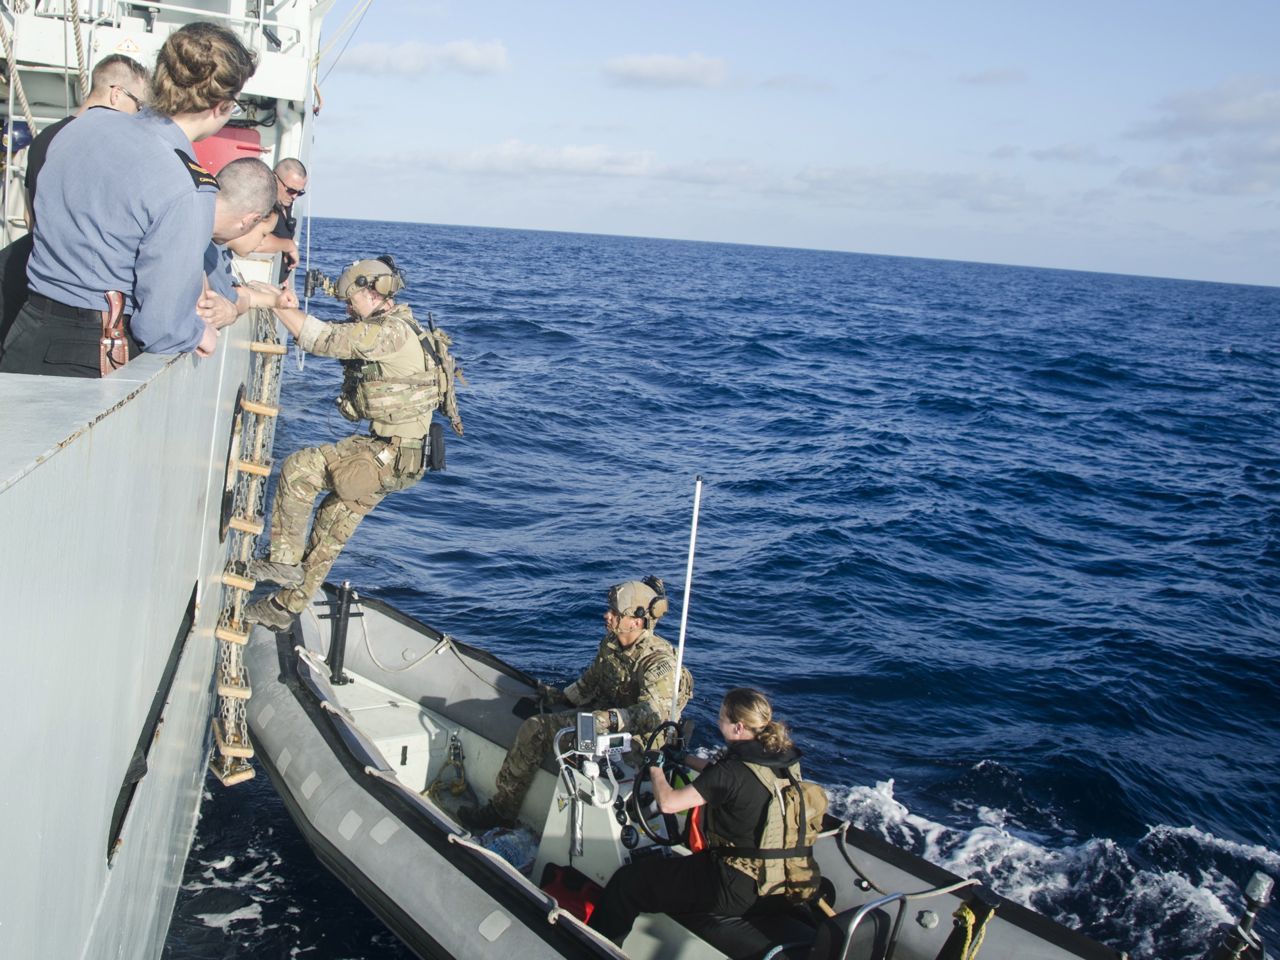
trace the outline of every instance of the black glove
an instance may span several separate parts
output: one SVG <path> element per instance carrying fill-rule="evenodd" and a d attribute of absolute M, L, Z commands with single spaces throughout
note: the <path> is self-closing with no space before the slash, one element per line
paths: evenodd
<path fill-rule="evenodd" d="M 647 751 L 643 754 L 643 761 L 646 768 L 651 767 L 657 767 L 661 768 L 663 765 L 663 755 L 662 751 L 653 750 Z"/>
<path fill-rule="evenodd" d="M 536 688 L 536 694 L 539 702 L 548 707 L 552 707 L 565 704 L 568 702 L 561 689 L 539 682 Z"/>
<path fill-rule="evenodd" d="M 684 765 L 688 755 L 687 751 L 674 745 L 667 745 L 662 748 L 662 753 L 666 761 L 666 766 L 671 766 Z"/>

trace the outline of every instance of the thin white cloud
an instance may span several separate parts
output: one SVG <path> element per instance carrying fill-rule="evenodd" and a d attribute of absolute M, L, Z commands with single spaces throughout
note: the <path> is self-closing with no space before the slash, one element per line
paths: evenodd
<path fill-rule="evenodd" d="M 686 164 L 663 163 L 652 150 L 621 150 L 598 144 L 549 146 L 511 139 L 498 144 L 487 145 L 464 151 L 426 154 L 402 161 L 412 166 L 449 173 L 515 179 L 580 177 L 675 182 L 713 188 L 758 189 L 764 181 L 764 175 L 749 163 L 730 160 L 712 160 Z"/>
<path fill-rule="evenodd" d="M 489 75 L 503 72 L 509 67 L 506 47 L 501 40 L 482 41 L 460 40 L 438 45 L 432 45 L 416 41 L 397 43 L 367 42 L 356 45 L 347 51 L 336 65 L 338 70 L 383 75 L 418 75 L 449 71 L 475 75 Z"/>
<path fill-rule="evenodd" d="M 1010 213 L 1026 209 L 1034 200 L 1020 179 L 987 173 L 953 173 L 909 170 L 884 166 L 835 168 L 810 166 L 790 180 L 785 187 L 787 192 L 805 195 L 820 201 L 869 208 L 904 210 L 925 210 L 943 204 L 952 204 L 979 213 Z"/>
<path fill-rule="evenodd" d="M 1119 182 L 1127 186 L 1156 191 L 1185 192 L 1224 196 L 1247 196 L 1260 197 L 1280 195 L 1280 134 L 1274 137 L 1211 144 L 1205 147 L 1185 149 L 1166 162 L 1145 166 L 1130 166 L 1120 173 Z"/>
<path fill-rule="evenodd" d="M 653 150 L 622 150 L 602 145 L 543 145 L 513 139 L 464 151 L 378 158 L 391 166 L 431 170 L 449 174 L 509 179 L 584 178 L 675 183 L 739 194 L 752 194 L 875 210 L 926 210 L 945 204 L 983 213 L 1008 213 L 1023 210 L 1037 202 L 1020 179 L 987 173 L 953 173 L 905 170 L 894 167 L 808 167 L 788 176 L 764 170 L 750 162 L 730 159 L 668 164 Z"/>
<path fill-rule="evenodd" d="M 1030 151 L 1030 156 L 1037 161 L 1092 165 L 1113 165 L 1119 160 L 1115 155 L 1103 155 L 1095 146 L 1088 144 L 1064 143 L 1048 148 Z"/>
<path fill-rule="evenodd" d="M 1183 145 L 1178 153 L 1161 162 L 1126 168 L 1118 177 L 1122 185 L 1151 191 L 1184 192 L 1230 196 L 1272 196 L 1280 194 L 1280 80 L 1252 76 L 1232 79 L 1210 88 L 1176 94 L 1160 102 L 1160 117 L 1131 129 L 1131 137 Z"/>
<path fill-rule="evenodd" d="M 1182 92 L 1166 98 L 1160 105 L 1162 116 L 1137 127 L 1131 133 L 1138 138 L 1182 141 L 1243 134 L 1266 134 L 1280 129 L 1280 81 L 1254 76 L 1235 78 L 1208 89 Z"/>
<path fill-rule="evenodd" d="M 629 55 L 610 59 L 603 68 L 606 76 L 619 85 L 675 88 L 709 88 L 722 86 L 728 78 L 728 69 L 724 60 L 695 53 L 683 56 L 665 54 Z"/>
<path fill-rule="evenodd" d="M 425 155 L 416 161 L 423 167 L 457 173 L 510 177 L 522 177 L 532 175 L 613 177 L 639 178 L 659 176 L 662 170 L 653 151 L 622 151 L 599 145 L 544 146 L 511 139 L 499 144 L 483 146 L 466 151 Z"/>
<path fill-rule="evenodd" d="M 759 82 L 759 86 L 765 89 L 801 93 L 831 93 L 835 88 L 830 82 L 801 73 L 770 75 Z"/>
<path fill-rule="evenodd" d="M 974 85 L 991 86 L 1005 86 L 1025 83 L 1028 78 L 1026 71 L 1019 67 L 1003 67 L 989 69 L 973 73 L 961 75 L 958 80 L 963 83 Z"/>

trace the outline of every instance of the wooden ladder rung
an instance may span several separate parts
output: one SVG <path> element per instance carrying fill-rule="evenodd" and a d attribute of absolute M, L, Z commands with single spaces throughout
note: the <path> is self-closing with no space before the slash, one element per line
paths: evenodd
<path fill-rule="evenodd" d="M 230 572 L 224 572 L 221 577 L 221 581 L 224 585 L 250 592 L 254 590 L 256 586 L 256 581 Z"/>
<path fill-rule="evenodd" d="M 242 745 L 230 743 L 224 733 L 222 726 L 221 719 L 215 717 L 212 721 L 216 745 L 219 753 L 224 756 L 249 759 L 254 756 L 253 747 L 247 743 Z"/>
<path fill-rule="evenodd" d="M 238 531 L 256 536 L 263 533 L 265 526 L 263 521 L 240 517 L 232 517 L 228 523 L 229 527 Z"/>
<path fill-rule="evenodd" d="M 252 695 L 252 687 L 248 685 L 218 683 L 217 690 L 218 695 L 235 699 L 246 700 L 251 699 Z"/>
<path fill-rule="evenodd" d="M 239 631 L 227 626 L 218 626 L 214 632 L 215 638 L 222 641 L 242 646 L 248 643 L 249 633 L 246 631 Z"/>
<path fill-rule="evenodd" d="M 255 768 L 247 764 L 240 766 L 233 766 L 226 771 L 221 770 L 216 758 L 210 758 L 209 769 L 220 781 L 223 785 L 229 787 L 254 778 L 256 774 Z"/>
<path fill-rule="evenodd" d="M 278 417 L 280 408 L 258 403 L 243 397 L 241 400 L 241 407 L 247 412 L 268 417 Z"/>
<path fill-rule="evenodd" d="M 287 354 L 288 348 L 286 344 L 261 341 L 254 341 L 250 343 L 250 350 L 253 352 L 272 355 L 283 355 Z"/>
<path fill-rule="evenodd" d="M 238 471 L 262 477 L 269 477 L 272 469 L 270 464 L 265 464 L 247 460 L 236 460 L 235 464 Z"/>

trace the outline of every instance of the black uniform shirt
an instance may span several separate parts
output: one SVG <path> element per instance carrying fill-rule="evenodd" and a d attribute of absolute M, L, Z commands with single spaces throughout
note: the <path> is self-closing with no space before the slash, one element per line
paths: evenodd
<path fill-rule="evenodd" d="M 693 782 L 693 786 L 707 802 L 710 817 L 717 833 L 735 846 L 755 847 L 764 825 L 770 793 L 759 780 L 741 761 L 745 761 L 783 768 L 800 758 L 799 750 L 795 750 L 782 754 L 770 754 L 755 740 L 733 742 L 724 757 L 704 770 Z"/>
<path fill-rule="evenodd" d="M 275 208 L 279 215 L 275 226 L 271 232 L 271 236 L 287 240 L 293 240 L 296 233 L 297 225 L 297 219 L 292 215 L 293 205 L 283 209 L 277 202 Z M 288 275 L 289 271 L 286 267 L 284 259 L 282 258 L 277 282 L 283 282 Z"/>
<path fill-rule="evenodd" d="M 73 114 L 43 129 L 32 141 L 27 149 L 27 164 L 24 182 L 33 210 L 38 176 L 45 162 L 50 144 L 60 131 L 77 117 Z"/>
<path fill-rule="evenodd" d="M 277 204 L 276 209 L 279 214 L 276 224 L 270 235 L 284 239 L 293 239 L 295 235 L 297 226 L 297 219 L 292 215 L 293 205 L 283 209 Z"/>

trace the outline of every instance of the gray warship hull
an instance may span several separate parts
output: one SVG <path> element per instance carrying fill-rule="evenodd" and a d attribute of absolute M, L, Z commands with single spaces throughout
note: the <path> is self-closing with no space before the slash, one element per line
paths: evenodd
<path fill-rule="evenodd" d="M 231 332 L 212 359 L 142 357 L 102 381 L 0 375 L 0 402 L 6 412 L 0 438 L 0 524 L 5 543 L 0 569 L 9 692 L 0 702 L 6 788 L 0 796 L 0 955 L 7 957 L 139 957 L 159 955 L 193 833 L 209 749 L 219 598 L 226 547 L 220 536 L 221 503 L 236 397 L 248 371 L 247 332 Z"/>

